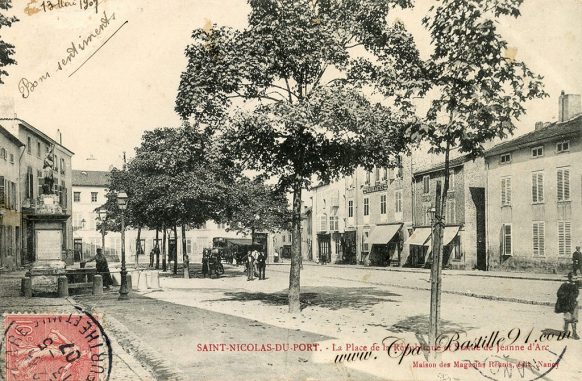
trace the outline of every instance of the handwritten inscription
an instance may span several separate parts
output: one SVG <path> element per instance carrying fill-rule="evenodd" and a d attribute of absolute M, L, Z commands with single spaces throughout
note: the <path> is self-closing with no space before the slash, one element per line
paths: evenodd
<path fill-rule="evenodd" d="M 104 11 L 99 24 L 94 30 L 85 36 L 79 36 L 77 41 L 71 41 L 69 46 L 66 50 L 66 54 L 56 62 L 56 68 L 55 72 L 63 71 L 66 66 L 74 62 L 77 57 L 88 48 L 92 46 L 99 35 L 101 35 L 111 24 L 114 19 L 115 21 L 115 13 L 111 14 L 110 16 Z M 18 84 L 18 90 L 23 98 L 27 98 L 43 83 L 44 83 L 51 78 L 51 73 L 49 71 L 35 79 L 21 78 Z"/>
<path fill-rule="evenodd" d="M 99 13 L 99 0 L 74 0 L 70 1 L 62 0 L 44 0 L 46 1 L 33 0 L 29 1 L 29 2 L 24 10 L 25 14 L 31 16 L 40 12 L 44 13 L 48 13 L 66 8 L 78 8 L 83 11 L 92 10 L 94 9 L 96 14 Z"/>

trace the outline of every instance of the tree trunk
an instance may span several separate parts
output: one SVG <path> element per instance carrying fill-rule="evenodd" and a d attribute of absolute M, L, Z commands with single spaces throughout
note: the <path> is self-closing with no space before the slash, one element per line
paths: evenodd
<path fill-rule="evenodd" d="M 292 225 L 292 237 L 291 260 L 289 283 L 289 294 L 288 298 L 289 302 L 289 313 L 300 313 L 300 277 L 301 255 L 301 228 L 300 224 L 301 218 L 301 182 L 296 182 L 293 189 L 293 202 Z"/>
<path fill-rule="evenodd" d="M 163 234 L 162 237 L 162 271 L 167 271 L 166 252 L 166 229 L 165 225 L 162 225 Z"/>
<path fill-rule="evenodd" d="M 181 232 L 183 261 L 184 277 L 185 278 L 189 278 L 189 256 L 186 250 L 187 249 L 186 240 L 186 230 L 185 225 L 183 222 L 181 225 Z"/>
<path fill-rule="evenodd" d="M 178 269 L 177 262 L 177 246 L 178 248 L 177 241 L 177 227 L 175 223 L 173 227 L 174 237 L 174 241 L 175 243 L 173 248 L 174 252 L 172 254 L 174 262 L 173 265 L 173 274 L 177 274 L 177 267 Z"/>
<path fill-rule="evenodd" d="M 155 251 L 156 258 L 155 261 L 155 269 L 159 269 L 160 261 L 160 257 L 159 238 L 159 228 L 156 228 L 156 242 L 155 247 L 157 248 Z"/>
<path fill-rule="evenodd" d="M 136 247 L 136 258 L 135 256 L 136 269 L 138 268 L 139 264 L 139 255 L 142 249 L 143 249 L 141 246 L 141 226 L 138 226 L 137 236 Z"/>

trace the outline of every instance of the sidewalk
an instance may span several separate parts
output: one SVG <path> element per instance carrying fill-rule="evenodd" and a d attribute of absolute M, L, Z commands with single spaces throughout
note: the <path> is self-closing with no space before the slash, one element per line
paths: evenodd
<path fill-rule="evenodd" d="M 27 298 L 19 296 L 20 290 L 20 281 L 24 274 L 23 270 L 14 272 L 0 274 L 0 327 L 4 327 L 4 314 L 15 313 L 50 314 L 78 314 L 79 312 L 74 306 L 78 304 L 73 298 L 43 298 L 39 297 Z M 133 356 L 129 354 L 120 346 L 119 341 L 114 333 L 108 328 L 108 324 L 104 324 L 104 329 L 111 341 L 111 347 L 113 355 L 111 380 L 146 381 L 154 380 L 154 377 L 145 368 L 141 366 L 140 361 Z M 0 369 L 5 369 L 3 354 L 0 358 Z"/>

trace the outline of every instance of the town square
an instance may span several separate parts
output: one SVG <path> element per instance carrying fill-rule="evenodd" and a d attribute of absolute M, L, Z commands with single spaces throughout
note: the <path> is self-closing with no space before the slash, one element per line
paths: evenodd
<path fill-rule="evenodd" d="M 0 325 L 0 380 L 582 380 L 578 318 L 582 268 L 582 59 L 582 3 L 576 0 L 348 0 L 150 1 L 86 0 L 78 1 L 0 0 Z"/>

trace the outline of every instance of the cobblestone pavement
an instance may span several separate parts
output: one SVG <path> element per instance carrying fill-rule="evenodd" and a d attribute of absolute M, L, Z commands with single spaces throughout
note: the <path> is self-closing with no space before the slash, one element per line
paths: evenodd
<path fill-rule="evenodd" d="M 71 298 L 43 298 L 39 297 L 29 298 L 20 297 L 20 280 L 24 273 L 21 272 L 8 273 L 0 274 L 0 327 L 4 327 L 4 313 L 40 313 L 63 314 L 78 313 L 74 306 L 77 303 Z M 122 349 L 115 335 L 110 332 L 106 326 L 105 330 L 111 340 L 113 357 L 111 380 L 146 381 L 155 379 L 152 375 L 142 367 L 139 361 Z M 0 369 L 4 369 L 5 353 L 0 353 Z"/>

